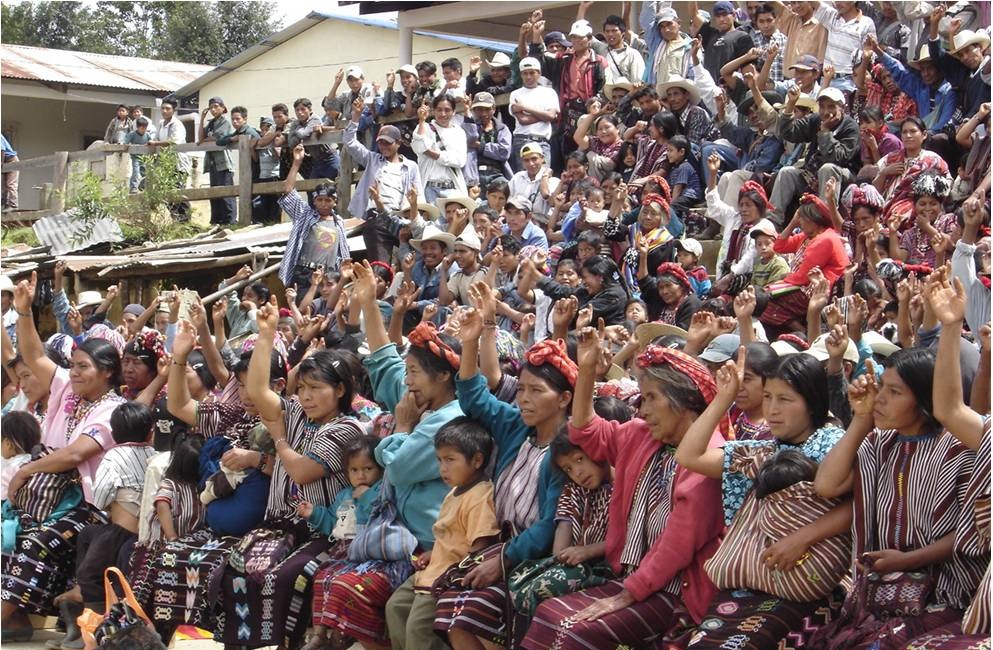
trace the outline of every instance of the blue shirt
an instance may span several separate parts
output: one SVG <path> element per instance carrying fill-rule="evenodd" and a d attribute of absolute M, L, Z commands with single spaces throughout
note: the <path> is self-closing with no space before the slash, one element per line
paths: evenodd
<path fill-rule="evenodd" d="M 5 160 L 12 157 L 16 157 L 17 153 L 11 146 L 9 142 L 5 136 L 0 135 L 0 146 L 2 146 L 2 155 Z"/>
<path fill-rule="evenodd" d="M 529 220 L 520 237 L 514 237 L 521 241 L 523 246 L 536 246 L 547 251 L 549 247 L 547 237 L 544 231 L 533 222 Z M 503 230 L 504 234 L 511 234 L 509 226 L 504 225 Z"/>
<path fill-rule="evenodd" d="M 417 287 L 423 288 L 418 301 L 427 301 L 438 300 L 440 293 L 440 265 L 430 270 L 426 267 L 422 257 L 418 257 L 411 271 L 411 278 Z"/>
<path fill-rule="evenodd" d="M 386 479 L 393 485 L 398 515 L 403 523 L 425 549 L 433 548 L 434 541 L 432 527 L 438 517 L 441 505 L 449 489 L 441 479 L 434 444 L 434 436 L 440 428 L 463 413 L 458 401 L 454 400 L 435 411 L 426 411 L 412 431 L 395 433 L 381 440 L 375 451 L 376 461 L 386 469 Z M 406 391 L 405 380 L 406 372 L 404 363 L 393 344 L 387 344 L 371 353 L 363 362 L 368 371 L 375 400 L 391 412 L 395 412 L 396 406 Z"/>
<path fill-rule="evenodd" d="M 949 82 L 944 79 L 936 89 L 926 85 L 918 72 L 907 68 L 897 59 L 887 54 L 883 54 L 880 60 L 892 77 L 897 86 L 915 102 L 918 108 L 918 113 L 929 131 L 938 131 L 950 122 L 958 104 L 958 94 Z"/>
<path fill-rule="evenodd" d="M 354 487 L 350 486 L 344 488 L 338 493 L 330 506 L 315 505 L 312 513 L 308 520 L 310 527 L 324 535 L 331 535 L 338 518 L 338 511 L 354 503 L 355 509 L 355 524 L 367 524 L 374 502 L 380 494 L 381 480 L 372 485 L 357 499 L 353 498 Z"/>
<path fill-rule="evenodd" d="M 681 184 L 685 186 L 681 196 L 697 199 L 701 198 L 701 186 L 699 176 L 692 164 L 685 160 L 669 172 L 669 183 L 671 188 Z"/>

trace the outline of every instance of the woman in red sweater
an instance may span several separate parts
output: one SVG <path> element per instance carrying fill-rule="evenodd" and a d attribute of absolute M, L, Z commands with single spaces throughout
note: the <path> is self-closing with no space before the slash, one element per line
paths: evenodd
<path fill-rule="evenodd" d="M 600 586 L 542 602 L 537 610 L 521 647 L 531 650 L 553 647 L 565 650 L 627 646 L 641 647 L 688 634 L 689 629 L 700 622 L 716 589 L 702 567 L 718 548 L 724 532 L 720 481 L 680 468 L 674 460 L 675 447 L 716 394 L 715 382 L 706 368 L 695 359 L 679 351 L 650 345 L 638 358 L 640 398 L 639 416 L 624 424 L 594 416 L 593 391 L 601 340 L 594 328 L 585 328 L 581 333 L 578 352 L 579 370 L 568 437 L 596 462 L 607 462 L 615 467 L 615 481 L 608 512 L 605 556 L 617 579 Z M 726 417 L 711 436 L 710 447 L 721 447 L 730 428 Z"/>
<path fill-rule="evenodd" d="M 840 277 L 849 263 L 849 257 L 845 250 L 841 235 L 832 226 L 832 216 L 829 208 L 819 197 L 808 193 L 801 197 L 800 206 L 789 223 L 781 232 L 774 244 L 775 253 L 793 253 L 790 272 L 783 280 L 767 285 L 766 290 L 770 295 L 770 300 L 760 319 L 770 336 L 791 331 L 805 331 L 803 320 L 807 312 L 809 277 L 812 269 L 818 267 L 831 285 Z M 802 231 L 797 234 L 791 234 L 797 227 Z"/>

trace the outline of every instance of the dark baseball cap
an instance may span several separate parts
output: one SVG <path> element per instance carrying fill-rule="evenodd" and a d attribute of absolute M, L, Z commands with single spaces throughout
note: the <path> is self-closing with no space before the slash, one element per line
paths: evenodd
<path fill-rule="evenodd" d="M 380 129 L 375 140 L 384 140 L 392 144 L 399 142 L 402 138 L 400 130 L 396 126 L 390 125 L 383 125 Z"/>

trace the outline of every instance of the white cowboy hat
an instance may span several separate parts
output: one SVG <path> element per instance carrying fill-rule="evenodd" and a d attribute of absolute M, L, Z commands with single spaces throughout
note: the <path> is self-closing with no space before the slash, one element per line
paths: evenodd
<path fill-rule="evenodd" d="M 416 205 L 419 212 L 425 213 L 425 217 L 430 220 L 437 220 L 440 215 L 438 207 L 433 204 L 420 202 Z"/>
<path fill-rule="evenodd" d="M 5 275 L 0 275 L 0 292 L 4 291 L 13 292 L 15 288 L 15 285 L 11 278 Z"/>
<path fill-rule="evenodd" d="M 621 76 L 616 78 L 613 82 L 605 84 L 603 90 L 605 97 L 609 100 L 612 98 L 613 90 L 619 88 L 623 88 L 628 94 L 634 89 L 634 85 L 625 77 Z"/>
<path fill-rule="evenodd" d="M 915 69 L 919 69 L 921 62 L 931 62 L 930 51 L 928 42 L 924 42 L 920 47 L 917 58 L 908 62 L 909 66 Z"/>
<path fill-rule="evenodd" d="M 664 95 L 669 88 L 679 88 L 687 92 L 690 96 L 690 105 L 697 105 L 701 98 L 699 89 L 690 81 L 678 76 L 670 76 L 668 81 L 659 87 L 660 94 Z"/>
<path fill-rule="evenodd" d="M 884 357 L 888 357 L 895 352 L 902 349 L 881 334 L 872 330 L 868 330 L 862 334 L 862 340 L 869 345 L 873 353 Z"/>
<path fill-rule="evenodd" d="M 975 32 L 971 30 L 962 30 L 954 36 L 952 47 L 948 51 L 949 54 L 954 54 L 971 45 L 975 44 L 979 44 L 982 50 L 990 45 L 990 39 L 984 34 L 980 32 Z"/>
<path fill-rule="evenodd" d="M 437 241 L 443 243 L 450 251 L 454 245 L 455 237 L 451 234 L 440 229 L 432 223 L 428 223 L 423 230 L 422 237 L 418 239 L 414 239 L 410 240 L 410 245 L 415 249 L 420 252 L 422 248 L 422 244 L 427 241 Z"/>
<path fill-rule="evenodd" d="M 494 54 L 493 59 L 486 62 L 490 68 L 511 67 L 511 60 L 509 56 L 501 51 Z"/>
<path fill-rule="evenodd" d="M 102 294 L 98 291 L 92 290 L 90 291 L 83 291 L 78 294 L 77 299 L 76 307 L 79 308 L 98 305 L 102 303 L 103 299 Z"/>
<path fill-rule="evenodd" d="M 477 206 L 476 202 L 468 196 L 451 196 L 447 197 L 440 197 L 436 199 L 435 204 L 440 212 L 440 216 L 444 216 L 447 204 L 452 203 L 457 203 L 465 207 L 469 212 L 470 216 Z"/>
<path fill-rule="evenodd" d="M 473 226 L 469 223 L 455 239 L 453 245 L 462 245 L 478 252 L 481 251 L 481 241 Z"/>

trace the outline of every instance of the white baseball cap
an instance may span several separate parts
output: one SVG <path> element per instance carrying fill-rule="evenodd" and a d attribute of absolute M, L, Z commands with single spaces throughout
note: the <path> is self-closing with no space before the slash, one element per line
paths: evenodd
<path fill-rule="evenodd" d="M 540 72 L 541 68 L 540 62 L 536 58 L 532 57 L 525 57 L 520 61 L 519 66 L 519 71 L 531 70 L 535 70 Z"/>
<path fill-rule="evenodd" d="M 572 24 L 569 34 L 569 36 L 590 37 L 593 33 L 593 29 L 588 20 L 578 20 Z"/>
<path fill-rule="evenodd" d="M 817 96 L 817 100 L 818 102 L 824 98 L 839 104 L 845 104 L 846 100 L 844 94 L 840 89 L 831 87 L 821 89 Z"/>
<path fill-rule="evenodd" d="M 361 68 L 362 67 L 354 66 L 349 68 L 346 72 L 346 78 L 355 78 L 359 79 L 365 77 Z"/>

